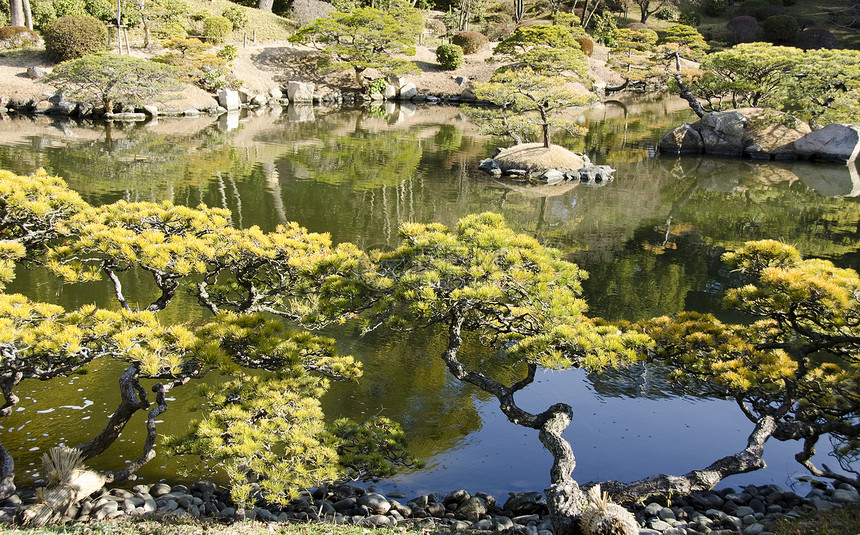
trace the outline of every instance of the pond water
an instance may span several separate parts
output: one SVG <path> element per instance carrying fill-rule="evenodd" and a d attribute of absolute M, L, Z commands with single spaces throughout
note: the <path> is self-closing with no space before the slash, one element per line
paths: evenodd
<path fill-rule="evenodd" d="M 336 242 L 351 241 L 367 249 L 396 246 L 400 221 L 438 221 L 451 225 L 466 214 L 489 210 L 503 213 L 509 225 L 559 249 L 591 273 L 584 290 L 594 316 L 635 319 L 687 310 L 719 311 L 720 295 L 732 278 L 719 262 L 721 252 L 751 239 L 777 238 L 796 245 L 802 252 L 857 269 L 860 259 L 860 179 L 854 166 L 757 163 L 727 159 L 655 157 L 653 147 L 664 130 L 694 117 L 680 99 L 629 98 L 590 109 L 577 118 L 589 131 L 584 138 L 555 137 L 554 141 L 616 168 L 615 179 L 602 186 L 564 185 L 542 188 L 494 180 L 477 170 L 477 163 L 505 141 L 487 137 L 456 107 L 350 109 L 292 108 L 239 117 L 164 120 L 132 125 L 104 125 L 45 118 L 4 118 L 0 123 L 0 167 L 25 175 L 40 167 L 62 177 L 90 203 L 165 200 L 230 208 L 236 226 L 269 229 L 293 219 L 314 232 L 328 232 Z M 424 469 L 407 471 L 378 484 L 383 489 L 411 493 L 461 488 L 494 493 L 545 488 L 551 457 L 542 450 L 535 433 L 508 423 L 490 398 L 451 379 L 438 357 L 441 339 L 432 331 L 403 336 L 378 333 L 362 338 L 347 328 L 334 332 L 342 349 L 363 361 L 366 373 L 358 384 L 335 385 L 323 401 L 327 415 L 357 417 L 384 414 L 400 422 L 408 432 L 414 454 L 426 460 Z M 522 395 L 522 405 L 537 411 L 562 400 L 574 406 L 574 421 L 567 433 L 579 461 L 574 476 L 580 481 L 613 479 L 632 480 L 658 472 L 683 473 L 742 449 L 751 427 L 731 401 L 698 398 L 675 390 L 663 380 L 663 370 L 640 366 L 597 376 L 575 371 L 542 374 Z M 0 421 L 0 439 L 17 460 L 19 483 L 38 477 L 39 454 L 56 443 L 80 444 L 101 428 L 117 402 L 116 379 L 122 366 L 108 361 L 66 381 L 24 382 L 16 392 L 22 400 L 15 414 Z M 42 271 L 20 271 L 10 290 L 70 307 L 92 302 L 112 307 L 110 290 L 103 285 L 63 286 Z M 785 486 L 804 473 L 793 460 L 794 444 L 768 443 L 768 470 L 728 479 L 726 485 L 774 482 Z M 190 385 L 175 390 L 159 432 L 180 433 L 194 415 L 195 389 Z M 136 420 L 117 445 L 90 466 L 115 469 L 138 455 L 142 422 Z M 195 461 L 160 455 L 139 473 L 148 480 L 182 480 Z M 166 322 L 202 318 L 202 312 L 182 299 L 162 313 Z M 153 289 L 132 273 L 124 283 L 128 295 L 145 295 Z"/>

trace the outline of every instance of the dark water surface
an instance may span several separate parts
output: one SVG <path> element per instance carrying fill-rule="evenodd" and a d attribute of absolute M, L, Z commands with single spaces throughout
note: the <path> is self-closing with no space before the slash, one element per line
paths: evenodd
<path fill-rule="evenodd" d="M 62 177 L 90 203 L 165 200 L 230 208 L 236 226 L 269 229 L 293 219 L 314 232 L 329 232 L 335 242 L 351 241 L 364 248 L 396 246 L 398 223 L 439 221 L 451 225 L 466 214 L 489 210 L 502 212 L 511 226 L 558 248 L 591 273 L 584 290 L 594 316 L 636 319 L 688 309 L 715 311 L 731 276 L 718 262 L 721 252 L 751 239 L 776 238 L 798 246 L 802 253 L 831 259 L 845 268 L 860 265 L 860 180 L 854 167 L 794 163 L 780 164 L 723 159 L 653 157 L 653 146 L 664 130 L 693 117 L 682 101 L 642 99 L 609 102 L 578 117 L 589 128 L 586 138 L 553 140 L 616 169 L 615 180 L 600 187 L 562 185 L 544 189 L 493 180 L 477 170 L 477 163 L 504 142 L 483 136 L 456 107 L 360 110 L 291 109 L 240 118 L 163 120 L 142 125 L 97 125 L 39 119 L 0 120 L 0 167 L 24 174 L 41 167 Z M 409 493 L 460 488 L 494 493 L 545 488 L 551 459 L 542 449 L 535 433 L 508 423 L 488 396 L 453 381 L 438 358 L 442 341 L 433 331 L 394 337 L 381 332 L 361 339 L 348 329 L 329 332 L 340 340 L 341 350 L 362 359 L 366 373 L 358 385 L 336 385 L 323 401 L 330 417 L 384 414 L 402 422 L 410 437 L 414 454 L 427 460 L 426 468 L 397 475 L 379 486 Z M 537 412 L 560 400 L 574 406 L 574 421 L 567 433 L 578 459 L 577 480 L 631 480 L 658 472 L 683 473 L 742 449 L 752 427 L 730 401 L 697 398 L 671 389 L 658 368 L 635 367 L 594 377 L 579 371 L 545 373 L 522 396 L 522 405 Z M 22 400 L 15 414 L 0 421 L 0 439 L 17 459 L 19 482 L 37 477 L 39 455 L 52 445 L 83 443 L 103 425 L 117 402 L 116 379 L 122 366 L 109 362 L 65 381 L 23 383 L 16 392 Z M 40 271 L 21 271 L 10 290 L 70 307 L 92 302 L 112 307 L 110 289 L 100 284 L 62 288 L 54 278 Z M 726 485 L 773 482 L 786 485 L 803 472 L 792 458 L 796 444 L 768 443 L 768 470 L 726 480 Z M 195 387 L 177 388 L 159 430 L 163 433 L 180 433 L 194 415 Z M 142 417 L 104 457 L 90 462 L 93 467 L 115 469 L 138 455 Z M 181 480 L 194 459 L 167 459 L 162 453 L 140 473 L 147 479 Z M 180 300 L 162 313 L 166 323 L 203 317 L 196 305 Z M 124 282 L 128 295 L 145 295 L 153 290 L 132 274 Z"/>

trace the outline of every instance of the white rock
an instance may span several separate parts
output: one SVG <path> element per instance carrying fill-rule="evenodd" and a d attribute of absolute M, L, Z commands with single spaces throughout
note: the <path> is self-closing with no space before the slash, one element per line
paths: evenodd
<path fill-rule="evenodd" d="M 314 96 L 315 84 L 313 83 L 300 82 L 296 81 L 288 81 L 287 96 L 291 102 L 312 102 Z"/>
<path fill-rule="evenodd" d="M 236 90 L 223 89 L 218 91 L 217 96 L 220 107 L 221 106 L 228 110 L 236 110 L 240 108 L 241 104 L 239 94 Z"/>

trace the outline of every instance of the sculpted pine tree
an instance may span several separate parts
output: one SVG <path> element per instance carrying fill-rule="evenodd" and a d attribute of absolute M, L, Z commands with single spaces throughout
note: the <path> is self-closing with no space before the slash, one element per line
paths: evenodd
<path fill-rule="evenodd" d="M 18 401 L 13 389 L 23 379 L 47 380 L 72 373 L 98 358 L 112 358 L 129 364 L 119 379 L 120 402 L 103 430 L 88 443 L 78 446 L 83 460 L 99 455 L 115 442 L 137 411 L 147 410 L 146 435 L 140 456 L 120 471 L 106 476 L 106 482 L 125 480 L 156 455 L 157 421 L 167 409 L 166 392 L 216 369 L 231 376 L 206 395 L 207 416 L 191 426 L 187 436 L 170 439 L 175 452 L 200 455 L 211 469 L 221 465 L 231 479 L 231 491 L 240 512 L 254 503 L 253 480 L 272 502 L 288 499 L 303 488 L 354 470 L 365 457 L 374 459 L 377 467 L 408 459 L 397 448 L 388 446 L 383 453 L 364 439 L 361 452 L 348 455 L 348 465 L 338 465 L 339 453 L 362 441 L 358 434 L 343 434 L 344 424 L 329 431 L 317 401 L 330 379 L 349 380 L 360 376 L 360 366 L 351 357 L 339 355 L 332 340 L 289 328 L 262 312 L 296 318 L 307 314 L 326 269 L 347 266 L 358 254 L 353 247 L 333 248 L 328 237 L 309 233 L 293 224 L 265 234 L 256 228 L 237 230 L 229 225 L 229 213 L 219 209 L 177 207 L 167 203 L 124 203 L 92 208 L 66 187 L 62 180 L 41 174 L 26 178 L 2 171 L 0 183 L 0 276 L 11 281 L 16 263 L 38 260 L 69 284 L 106 280 L 120 310 L 104 310 L 91 305 L 69 312 L 53 304 L 33 302 L 23 296 L 0 293 L 0 388 L 5 400 L 0 416 L 9 415 Z M 196 323 L 162 324 L 158 317 L 182 287 L 198 292 L 199 302 L 215 314 L 213 319 Z M 133 270 L 150 275 L 155 294 L 151 303 L 143 295 L 127 296 L 122 285 L 123 273 Z M 0 496 L 13 493 L 14 462 L 0 445 Z M 396 436 L 400 427 L 383 419 L 346 426 L 375 428 L 380 446 L 389 432 Z M 161 379 L 153 388 L 155 403 L 150 402 L 140 379 Z M 248 369 L 268 371 L 251 380 Z"/>
<path fill-rule="evenodd" d="M 418 68 L 412 63 L 393 56 L 397 54 L 414 55 L 416 42 L 423 26 L 423 16 L 420 11 L 403 2 L 395 1 L 387 11 L 370 7 L 360 7 L 346 13 L 334 12 L 298 30 L 289 40 L 294 43 L 310 45 L 320 49 L 329 59 L 331 68 L 353 68 L 358 86 L 365 85 L 361 74 L 369 68 L 396 73 L 414 72 Z"/>
<path fill-rule="evenodd" d="M 448 342 L 441 356 L 452 376 L 496 397 L 503 413 L 512 422 L 538 431 L 541 443 L 554 456 L 547 501 L 556 534 L 576 533 L 578 518 L 586 503 L 585 495 L 571 475 L 576 463 L 571 445 L 561 435 L 571 422 L 573 408 L 561 402 L 541 412 L 529 412 L 518 405 L 516 395 L 534 381 L 538 368 L 559 369 L 578 367 L 597 369 L 635 358 L 639 347 L 647 343 L 646 336 L 594 321 L 585 315 L 586 304 L 579 296 L 584 273 L 573 264 L 563 260 L 560 253 L 506 227 L 500 215 L 486 213 L 463 218 L 453 231 L 440 224 L 405 224 L 401 227 L 402 245 L 393 251 L 371 253 L 372 263 L 363 270 L 330 278 L 323 287 L 322 310 L 333 317 L 341 317 L 345 310 L 360 314 L 368 331 L 384 325 L 403 331 L 436 326 L 443 328 Z M 472 360 L 467 348 L 476 343 L 492 349 L 498 359 Z M 509 381 L 494 378 L 499 367 L 520 364 L 521 376 Z"/>
<path fill-rule="evenodd" d="M 697 392 L 734 398 L 742 412 L 754 425 L 746 449 L 682 476 L 656 476 L 632 484 L 604 483 L 602 487 L 621 500 L 653 494 L 686 493 L 710 488 L 724 477 L 765 467 L 762 453 L 766 439 L 802 441 L 802 448 L 795 458 L 816 477 L 825 477 L 860 487 L 857 467 L 849 465 L 857 456 L 860 440 L 860 399 L 857 395 L 860 378 L 860 278 L 854 270 L 838 268 L 827 260 L 803 259 L 795 248 L 775 241 L 767 240 L 749 243 L 737 251 L 724 255 L 724 263 L 742 275 L 744 285 L 726 291 L 725 305 L 759 319 L 749 324 L 725 324 L 709 314 L 683 313 L 673 318 L 654 318 L 645 327 L 656 342 L 656 354 L 677 369 L 676 378 L 692 383 Z M 816 466 L 811 460 L 819 440 L 828 435 L 836 440 L 836 454 L 846 472 Z"/>
<path fill-rule="evenodd" d="M 571 122 L 560 119 L 559 115 L 566 110 L 584 105 L 589 101 L 589 97 L 573 89 L 570 83 L 587 81 L 587 59 L 581 50 L 570 28 L 558 25 L 539 25 L 518 28 L 512 35 L 498 44 L 494 52 L 510 56 L 514 63 L 496 71 L 488 83 L 475 83 L 475 96 L 493 102 L 500 110 L 472 110 L 472 114 L 483 121 L 487 132 L 500 135 L 509 135 L 518 143 L 526 136 L 540 136 L 546 149 L 550 146 L 550 129 L 561 127 L 576 131 L 576 126 Z"/>
<path fill-rule="evenodd" d="M 166 65 L 126 55 L 105 53 L 89 54 L 81 58 L 67 61 L 55 67 L 47 81 L 59 89 L 67 100 L 99 104 L 110 114 L 113 110 L 116 102 L 138 105 L 167 97 L 169 92 L 181 89 L 176 70 Z"/>

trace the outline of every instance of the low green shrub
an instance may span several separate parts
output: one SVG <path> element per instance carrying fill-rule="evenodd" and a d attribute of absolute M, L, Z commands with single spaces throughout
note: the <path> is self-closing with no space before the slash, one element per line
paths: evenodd
<path fill-rule="evenodd" d="M 732 18 L 726 25 L 726 28 L 729 32 L 731 36 L 731 44 L 751 42 L 755 41 L 755 34 L 758 27 L 758 22 L 753 16 L 740 16 Z"/>
<path fill-rule="evenodd" d="M 88 15 L 70 15 L 58 18 L 47 25 L 43 33 L 46 52 L 49 58 L 57 62 L 80 58 L 87 54 L 102 51 L 106 48 L 108 33 L 104 23 Z"/>
<path fill-rule="evenodd" d="M 465 31 L 461 31 L 454 34 L 451 39 L 451 43 L 458 45 L 462 48 L 464 54 L 473 54 L 478 52 L 489 45 L 489 41 L 487 37 L 479 32 Z"/>
<path fill-rule="evenodd" d="M 231 21 L 224 17 L 220 16 L 210 16 L 203 20 L 203 30 L 202 35 L 207 42 L 216 43 L 221 43 L 233 32 L 233 25 Z"/>
<path fill-rule="evenodd" d="M 675 10 L 667 7 L 661 9 L 655 13 L 655 17 L 660 20 L 671 21 L 677 21 L 679 14 Z"/>
<path fill-rule="evenodd" d="M 771 17 L 786 14 L 786 9 L 782 6 L 773 5 L 769 5 L 758 8 L 756 12 L 756 17 L 759 21 L 763 21 Z"/>
<path fill-rule="evenodd" d="M 768 18 L 761 23 L 761 27 L 767 40 L 775 44 L 793 44 L 800 30 L 799 24 L 795 18 L 789 15 L 777 15 Z"/>
<path fill-rule="evenodd" d="M 222 16 L 231 22 L 234 30 L 245 28 L 249 21 L 248 15 L 242 7 L 235 5 L 228 7 L 222 12 Z"/>
<path fill-rule="evenodd" d="M 436 50 L 436 56 L 437 60 L 444 70 L 455 70 L 463 66 L 464 62 L 464 53 L 461 46 L 454 44 L 440 44 Z"/>

